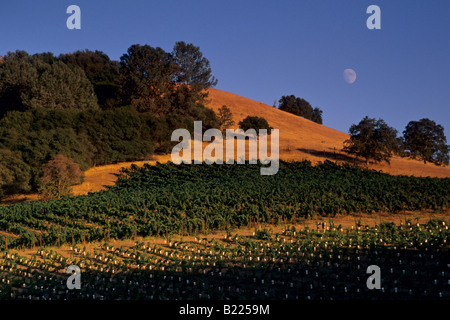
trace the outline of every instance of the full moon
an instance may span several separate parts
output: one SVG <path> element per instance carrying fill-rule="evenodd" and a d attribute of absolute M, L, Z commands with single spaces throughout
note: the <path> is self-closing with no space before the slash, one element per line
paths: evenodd
<path fill-rule="evenodd" d="M 343 73 L 343 77 L 346 82 L 350 84 L 354 83 L 356 79 L 356 72 L 352 69 L 345 69 Z"/>

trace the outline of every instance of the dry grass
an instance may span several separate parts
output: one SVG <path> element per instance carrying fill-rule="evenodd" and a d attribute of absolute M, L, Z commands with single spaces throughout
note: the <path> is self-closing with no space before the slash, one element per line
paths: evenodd
<path fill-rule="evenodd" d="M 341 151 L 344 140 L 348 139 L 348 134 L 279 110 L 271 106 L 241 96 L 216 89 L 210 89 L 209 102 L 208 106 L 216 111 L 223 105 L 227 105 L 233 114 L 235 123 L 233 128 L 238 129 L 237 123 L 249 115 L 264 117 L 272 127 L 279 130 L 280 139 L 279 143 L 280 159 L 289 161 L 294 160 L 300 161 L 309 159 L 313 164 L 327 159 L 341 161 L 353 159 Z M 121 167 L 127 167 L 134 163 L 140 166 L 146 163 L 154 164 L 158 161 L 164 163 L 171 160 L 171 155 L 155 155 L 156 160 L 127 162 L 94 167 L 86 171 L 84 183 L 73 187 L 73 195 L 80 195 L 103 190 L 106 186 L 114 184 L 117 178 L 116 174 L 120 172 Z M 369 165 L 369 168 L 378 170 L 395 175 L 407 175 L 441 177 L 450 177 L 450 166 L 442 167 L 429 163 L 425 164 L 421 161 L 397 157 L 392 157 L 390 166 L 386 163 Z M 3 203 L 6 204 L 23 201 L 31 201 L 40 199 L 36 194 L 29 195 L 14 195 L 7 198 Z M 270 151 L 270 137 L 267 144 Z"/>
<path fill-rule="evenodd" d="M 73 186 L 72 190 L 74 195 L 86 194 L 90 192 L 94 192 L 102 190 L 107 186 L 113 185 L 117 179 L 117 175 L 122 167 L 128 167 L 134 164 L 141 166 L 147 163 L 153 165 L 158 161 L 164 163 L 170 160 L 170 155 L 155 155 L 156 160 L 143 161 L 125 162 L 120 163 L 101 166 L 94 167 L 89 169 L 85 172 L 85 176 L 83 184 Z"/>
<path fill-rule="evenodd" d="M 248 115 L 265 117 L 273 128 L 279 129 L 280 135 L 280 159 L 287 160 L 309 160 L 315 163 L 329 159 L 334 161 L 347 156 L 341 152 L 344 140 L 348 139 L 348 134 L 313 122 L 277 109 L 271 106 L 227 92 L 215 89 L 210 89 L 209 106 L 216 111 L 223 105 L 227 105 L 231 109 L 236 124 L 233 128 L 238 129 L 237 123 Z M 402 174 L 407 175 L 442 177 L 450 177 L 450 167 L 439 167 L 433 164 L 425 164 L 420 161 L 394 157 L 390 165 L 384 164 L 369 165 L 370 168 L 396 175 Z M 115 174 L 119 172 L 121 167 L 129 166 L 133 163 L 140 165 L 144 163 L 153 164 L 157 161 L 138 161 L 95 167 L 85 171 L 85 183 L 73 187 L 73 192 L 77 195 L 100 190 L 106 185 L 113 185 L 116 179 Z M 172 160 L 170 155 L 157 155 L 156 160 L 162 163 Z M 270 138 L 268 144 L 270 147 Z"/>
<path fill-rule="evenodd" d="M 349 138 L 348 134 L 313 122 L 298 116 L 296 116 L 273 107 L 238 95 L 215 89 L 210 89 L 209 99 L 211 100 L 209 107 L 216 111 L 223 105 L 227 105 L 233 114 L 235 123 L 235 128 L 237 128 L 237 123 L 247 116 L 257 116 L 265 118 L 273 128 L 279 129 L 280 135 L 280 158 L 284 160 L 300 160 L 307 159 L 315 163 L 326 159 L 339 161 L 346 158 L 346 154 L 341 152 L 344 141 Z M 395 175 L 407 175 L 441 177 L 450 177 L 450 166 L 442 167 L 429 163 L 425 164 L 421 161 L 403 158 L 395 156 L 391 160 L 391 165 L 385 163 L 369 165 L 369 168 L 383 171 Z"/>

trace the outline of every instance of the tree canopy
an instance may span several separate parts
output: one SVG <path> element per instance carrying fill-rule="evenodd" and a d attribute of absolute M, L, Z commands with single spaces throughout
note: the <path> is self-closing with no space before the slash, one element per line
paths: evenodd
<path fill-rule="evenodd" d="M 403 133 L 402 147 L 406 151 L 414 158 L 418 157 L 424 161 L 424 163 L 431 162 L 449 164 L 449 151 L 450 146 L 446 144 L 447 140 L 442 126 L 427 118 L 424 118 L 418 121 L 410 121 L 407 125 Z"/>
<path fill-rule="evenodd" d="M 176 82 L 183 83 L 193 86 L 197 86 L 203 89 L 213 87 L 217 85 L 218 81 L 212 74 L 209 60 L 205 58 L 200 50 L 200 48 L 190 43 L 186 43 L 183 41 L 178 41 L 174 46 L 172 54 L 174 61 L 178 68 L 177 69 Z"/>
<path fill-rule="evenodd" d="M 252 116 L 248 116 L 238 123 L 239 127 L 240 128 L 245 131 L 249 129 L 254 129 L 258 132 L 259 129 L 263 129 L 267 130 L 267 134 L 271 134 L 271 130 L 273 129 L 269 124 L 266 119 L 262 117 Z"/>
<path fill-rule="evenodd" d="M 377 120 L 366 116 L 357 124 L 352 125 L 349 130 L 350 138 L 344 142 L 344 151 L 365 158 L 367 164 L 371 160 L 375 162 L 385 161 L 389 163 L 393 153 L 398 151 L 397 131 L 393 128 L 388 126 L 381 118 Z"/>
<path fill-rule="evenodd" d="M 323 111 L 317 107 L 313 108 L 309 102 L 304 99 L 297 97 L 293 95 L 287 96 L 282 96 L 279 102 L 278 109 L 297 115 L 320 124 L 322 124 L 322 117 Z"/>
<path fill-rule="evenodd" d="M 98 108 L 97 101 L 92 85 L 81 68 L 70 68 L 62 62 L 55 60 L 52 54 L 36 54 L 32 56 L 23 51 L 17 51 L 14 53 L 9 52 L 0 66 L 0 116 L 11 110 L 16 110 L 23 111 L 37 108 L 58 109 L 94 109 Z"/>
<path fill-rule="evenodd" d="M 209 62 L 203 55 L 199 47 L 181 41 L 176 43 L 172 52 L 165 52 L 162 48 L 136 44 L 131 46 L 119 61 L 113 61 L 102 51 L 81 50 L 56 56 L 51 51 L 30 55 L 25 51 L 17 50 L 0 57 L 0 196 L 13 192 L 26 192 L 37 188 L 41 183 L 41 168 L 58 154 L 63 154 L 74 161 L 83 171 L 92 166 L 120 161 L 128 161 L 146 158 L 154 152 L 168 152 L 173 145 L 170 137 L 174 128 L 186 128 L 193 131 L 193 121 L 201 120 L 204 130 L 218 127 L 219 123 L 214 110 L 205 107 L 207 93 L 206 89 L 217 84 L 217 80 L 212 76 Z"/>
<path fill-rule="evenodd" d="M 316 106 L 313 110 L 312 116 L 311 120 L 319 124 L 323 124 L 323 120 L 322 117 L 323 111 L 317 107 Z"/>
<path fill-rule="evenodd" d="M 28 169 L 27 165 L 20 157 L 19 153 L 4 148 L 0 148 L 0 201 L 4 195 L 9 194 L 21 192 L 26 192 L 30 191 L 31 187 L 30 183 L 31 175 Z"/>
<path fill-rule="evenodd" d="M 193 113 L 188 110 L 195 110 L 198 104 L 204 104 L 207 94 L 206 89 L 216 85 L 217 81 L 211 74 L 211 70 L 209 62 L 202 54 L 199 47 L 181 41 L 176 43 L 171 54 L 158 47 L 154 48 L 148 45 L 132 45 L 120 59 L 121 91 L 124 105 L 134 105 L 139 112 L 150 112 L 160 115 L 170 112 Z"/>
<path fill-rule="evenodd" d="M 202 92 L 205 86 L 211 86 L 216 81 L 211 82 L 209 69 L 205 73 L 203 67 L 209 68 L 208 61 L 202 57 L 198 47 L 181 43 L 176 43 L 174 53 L 168 53 L 159 47 L 155 48 L 147 45 L 132 45 L 120 60 L 121 88 L 123 104 L 131 106 L 140 112 L 149 112 L 163 119 L 169 119 L 175 128 L 186 127 L 185 119 L 191 122 L 186 125 L 191 128 L 194 120 L 202 120 L 204 130 L 218 125 L 215 113 L 204 105 L 206 93 Z M 164 139 L 170 140 L 170 135 Z"/>
<path fill-rule="evenodd" d="M 103 109 L 111 109 L 119 104 L 118 97 L 118 93 L 120 85 L 119 80 L 119 63 L 116 61 L 111 61 L 109 57 L 103 52 L 98 50 L 94 51 L 87 50 L 81 51 L 80 50 L 73 53 L 61 54 L 58 59 L 73 68 L 79 67 L 84 71 L 87 77 L 92 84 L 97 97 L 99 106 Z"/>
<path fill-rule="evenodd" d="M 57 154 L 55 158 L 46 163 L 42 167 L 42 177 L 41 181 L 42 183 L 39 191 L 43 199 L 57 199 L 64 195 L 69 195 L 71 192 L 71 185 L 82 183 L 83 173 L 80 168 L 80 166 L 71 159 L 62 154 Z"/>
<path fill-rule="evenodd" d="M 120 58 L 120 70 L 122 78 L 122 97 L 125 105 L 134 105 L 139 112 L 149 111 L 154 113 L 160 115 L 166 112 L 170 109 L 170 99 L 176 89 L 175 82 L 175 74 L 176 66 L 171 56 L 162 49 L 158 47 L 154 48 L 148 45 L 143 46 L 136 44 L 127 49 L 127 53 Z"/>

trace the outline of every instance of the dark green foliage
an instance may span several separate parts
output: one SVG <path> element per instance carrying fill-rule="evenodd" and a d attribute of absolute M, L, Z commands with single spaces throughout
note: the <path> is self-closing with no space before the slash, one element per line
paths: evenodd
<path fill-rule="evenodd" d="M 56 57 L 50 52 L 30 55 L 24 51 L 9 52 L 0 60 L 0 117 L 11 110 L 25 111 L 34 108 L 67 109 L 95 109 L 99 104 L 102 109 L 110 109 L 122 106 L 132 106 L 140 112 L 150 112 L 158 116 L 172 112 L 197 116 L 198 110 L 206 101 L 207 93 L 206 89 L 216 85 L 217 81 L 211 74 L 209 62 L 202 54 L 199 47 L 183 42 L 177 42 L 171 54 L 158 47 L 154 48 L 148 45 L 132 45 L 118 62 L 110 60 L 106 54 L 100 51 L 78 51 Z"/>
<path fill-rule="evenodd" d="M 68 243 L 70 233 L 79 234 L 85 232 L 87 241 L 103 240 L 105 230 L 109 230 L 113 239 L 121 239 L 133 237 L 135 227 L 138 236 L 160 236 L 183 232 L 196 230 L 202 233 L 207 230 L 232 228 L 246 226 L 250 223 L 274 223 L 281 221 L 295 223 L 298 218 L 313 217 L 317 215 L 330 216 L 353 213 L 398 212 L 405 210 L 445 209 L 450 199 L 450 178 L 424 178 L 390 175 L 349 165 L 341 165 L 328 161 L 314 166 L 306 162 L 281 162 L 279 172 L 272 176 L 261 176 L 258 165 L 196 165 L 188 164 L 176 165 L 172 163 L 153 165 L 133 166 L 124 170 L 116 185 L 104 191 L 83 196 L 65 197 L 56 201 L 24 203 L 0 208 L 0 230 L 26 235 L 30 235 L 28 228 L 43 231 L 43 238 L 51 237 L 51 232 L 64 234 Z M 21 245 L 30 245 L 30 236 L 22 238 Z M 389 232 L 390 225 L 385 225 L 382 232 Z M 52 221 L 52 227 L 42 221 Z"/>
<path fill-rule="evenodd" d="M 293 95 L 283 96 L 279 101 L 278 109 L 279 109 L 302 117 L 306 119 L 311 120 L 317 123 L 322 124 L 322 113 L 324 112 L 317 107 L 313 108 L 309 102 L 304 99 L 297 97 Z"/>
<path fill-rule="evenodd" d="M 177 88 L 172 97 L 171 102 L 171 106 L 168 112 L 170 114 L 174 117 L 180 119 L 179 123 L 182 123 L 177 126 L 172 126 L 172 131 L 176 128 L 182 128 L 180 127 L 188 128 L 193 127 L 193 121 L 202 121 L 203 125 L 203 130 L 206 130 L 210 128 L 217 128 L 219 124 L 218 118 L 213 110 L 204 106 L 202 102 L 200 102 L 201 99 L 196 91 L 191 89 L 193 87 L 183 84 L 177 86 Z"/>
<path fill-rule="evenodd" d="M 16 110 L 21 111 L 39 108 L 56 109 L 93 109 L 98 108 L 97 101 L 92 85 L 87 78 L 83 70 L 79 68 L 70 68 L 62 62 L 56 61 L 51 54 L 38 54 L 30 56 L 23 52 L 16 52 L 15 54 L 9 53 L 0 67 L 0 116 L 11 110 Z"/>
<path fill-rule="evenodd" d="M 52 159 L 56 154 L 61 153 L 65 154 L 76 161 L 84 169 L 89 168 L 92 164 L 91 156 L 93 147 L 87 136 L 80 135 L 74 130 L 75 120 L 77 112 L 70 112 L 63 110 L 38 110 L 40 109 L 26 112 L 11 112 L 0 120 L 0 145 L 21 155 L 21 159 L 28 165 L 31 178 L 30 183 L 33 188 L 37 187 L 39 183 L 39 177 L 42 164 Z"/>
<path fill-rule="evenodd" d="M 190 116 L 188 119 L 191 119 L 191 124 L 195 120 L 202 121 L 202 128 L 203 132 L 211 128 L 217 128 L 219 127 L 219 123 L 217 117 L 217 116 L 213 110 L 209 108 L 207 108 L 202 105 L 198 105 L 191 111 Z"/>
<path fill-rule="evenodd" d="M 272 235 L 272 231 L 271 229 L 263 228 L 263 229 L 255 231 L 255 239 L 264 240 L 271 240 L 272 238 L 271 233 Z"/>
<path fill-rule="evenodd" d="M 204 58 L 198 47 L 182 42 L 175 44 L 173 54 L 147 45 L 132 45 L 121 58 L 120 63 L 111 60 L 101 51 L 78 51 L 56 57 L 50 52 L 30 55 L 24 51 L 9 52 L 0 59 L 0 149 L 5 152 L 0 164 L 2 174 L 0 181 L 1 194 L 13 192 L 26 192 L 40 185 L 41 166 L 60 153 L 74 160 L 84 171 L 92 166 L 122 161 L 130 161 L 146 158 L 154 152 L 169 152 L 175 143 L 170 141 L 172 130 L 179 128 L 193 129 L 193 121 L 202 121 L 204 130 L 218 127 L 219 123 L 214 111 L 203 106 L 207 95 L 204 89 L 213 86 L 218 82 L 212 77 L 208 59 Z"/>
<path fill-rule="evenodd" d="M 414 158 L 418 157 L 424 161 L 424 163 L 429 162 L 449 164 L 449 156 L 450 146 L 446 144 L 447 140 L 444 131 L 444 127 L 429 119 L 425 118 L 418 121 L 410 121 L 403 132 L 402 148 Z"/>
<path fill-rule="evenodd" d="M 131 110 L 123 108 L 107 111 L 95 110 L 77 111 L 36 109 L 32 111 L 22 112 L 15 111 L 9 113 L 0 120 L 0 147 L 11 151 L 10 158 L 14 154 L 15 169 L 21 162 L 26 163 L 25 169 L 18 170 L 15 185 L 23 185 L 23 188 L 15 188 L 15 192 L 29 191 L 30 187 L 36 188 L 39 184 L 39 179 L 42 164 L 54 158 L 55 155 L 61 153 L 71 158 L 85 170 L 94 165 L 105 164 L 113 162 L 141 159 L 154 152 L 154 143 L 158 132 L 156 132 L 157 122 L 153 115 L 143 115 Z M 26 171 L 26 176 L 19 179 L 22 171 Z M 9 180 L 4 177 L 5 184 Z M 5 187 L 8 191 L 11 187 Z M 25 179 L 26 183 L 21 181 Z"/>
<path fill-rule="evenodd" d="M 119 65 L 117 61 L 111 61 L 109 57 L 103 52 L 96 50 L 95 52 L 88 50 L 78 51 L 72 53 L 59 55 L 58 59 L 67 65 L 73 68 L 81 68 L 85 73 L 87 77 L 92 84 L 97 97 L 99 106 L 103 109 L 110 109 L 118 106 L 120 102 L 118 94 L 120 86 L 119 77 Z"/>
<path fill-rule="evenodd" d="M 217 82 L 212 78 L 208 60 L 203 57 L 198 47 L 179 42 L 175 46 L 173 53 L 168 53 L 159 47 L 155 48 L 147 45 L 132 45 L 120 60 L 121 88 L 122 104 L 133 106 L 138 112 L 149 112 L 159 116 L 170 114 L 182 115 L 192 120 L 200 120 L 210 123 L 205 126 L 217 126 L 217 120 L 211 111 L 205 110 L 204 103 L 208 94 L 203 90 L 212 86 Z"/>
<path fill-rule="evenodd" d="M 385 161 L 389 163 L 390 159 L 395 152 L 398 152 L 399 149 L 396 130 L 390 127 L 381 119 L 377 120 L 369 118 L 367 116 L 356 125 L 354 124 L 349 128 L 350 138 L 344 142 L 344 151 L 364 158 L 367 164 L 371 160 L 378 162 Z"/>
<path fill-rule="evenodd" d="M 258 129 L 266 129 L 268 134 L 271 134 L 272 127 L 270 127 L 266 119 L 262 118 L 263 117 L 252 116 L 248 116 L 238 123 L 239 127 L 240 128 L 245 131 L 249 129 L 255 129 L 258 134 Z"/>
<path fill-rule="evenodd" d="M 104 111 L 90 111 L 77 114 L 74 119 L 74 130 L 81 136 L 87 137 L 91 146 L 91 160 L 93 165 L 99 165 L 113 162 L 128 161 L 142 158 L 148 154 L 153 153 L 153 129 L 155 120 L 152 115 L 141 115 L 131 110 L 124 108 Z"/>
<path fill-rule="evenodd" d="M 198 96 L 200 102 L 204 102 L 208 95 L 206 91 L 202 90 L 216 86 L 219 81 L 212 76 L 212 72 L 209 60 L 205 58 L 199 48 L 190 43 L 186 44 L 184 41 L 180 41 L 175 44 L 172 54 L 171 54 L 177 67 L 176 76 L 175 80 L 177 83 L 189 85 L 190 90 L 194 91 L 196 96 Z"/>
<path fill-rule="evenodd" d="M 14 53 L 8 52 L 0 66 L 0 117 L 10 110 L 25 110 L 26 108 L 23 102 L 23 98 L 29 96 L 35 80 L 38 77 L 36 68 L 29 61 L 30 57 L 25 51 L 17 51 Z"/>
<path fill-rule="evenodd" d="M 13 193 L 22 192 L 26 192 L 31 189 L 30 182 L 31 177 L 30 172 L 30 168 L 23 160 L 18 152 L 14 152 L 10 150 L 6 149 L 0 149 L 0 201 L 4 195 Z"/>
<path fill-rule="evenodd" d="M 40 108 L 55 109 L 97 109 L 97 100 L 94 94 L 92 84 L 87 80 L 83 71 L 79 68 L 75 68 L 71 70 L 68 66 L 61 62 L 56 62 L 52 64 L 46 64 L 39 61 L 35 63 L 38 71 L 38 77 L 35 79 L 29 95 L 22 98 L 26 109 Z"/>
<path fill-rule="evenodd" d="M 311 120 L 319 124 L 322 124 L 323 122 L 322 116 L 323 112 L 322 110 L 317 107 L 316 106 L 313 110 L 312 116 Z"/>
<path fill-rule="evenodd" d="M 84 111 L 56 110 L 37 109 L 25 112 L 11 111 L 0 120 L 0 149 L 10 150 L 13 160 L 7 162 L 7 169 L 2 170 L 3 175 L 0 181 L 4 193 L 19 192 L 25 192 L 38 186 L 42 164 L 52 159 L 56 154 L 61 153 L 71 158 L 85 170 L 93 166 L 117 162 L 130 161 L 144 158 L 154 152 L 169 152 L 175 143 L 170 141 L 172 131 L 176 128 L 187 128 L 193 130 L 193 120 L 203 120 L 203 130 L 218 126 L 213 110 L 199 106 L 195 106 L 184 115 L 172 113 L 156 118 L 153 114 L 136 112 L 133 108 L 116 108 L 112 110 L 88 110 Z"/>
<path fill-rule="evenodd" d="M 171 98 L 176 89 L 176 66 L 171 55 L 167 53 L 162 49 L 158 47 L 154 48 L 148 45 L 143 46 L 136 44 L 127 49 L 127 53 L 120 58 L 120 71 L 122 78 L 122 83 L 121 92 L 124 105 L 134 105 L 138 111 L 143 112 L 148 111 L 158 115 L 168 112 L 171 106 Z"/>

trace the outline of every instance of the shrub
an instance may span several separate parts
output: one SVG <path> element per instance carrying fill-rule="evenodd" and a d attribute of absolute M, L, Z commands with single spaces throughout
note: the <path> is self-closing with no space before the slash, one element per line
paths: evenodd
<path fill-rule="evenodd" d="M 271 237 L 272 231 L 272 229 L 266 229 L 265 227 L 261 230 L 256 230 L 255 233 L 255 238 L 261 240 L 271 240 L 272 236 Z"/>
<path fill-rule="evenodd" d="M 269 135 L 270 133 L 273 128 L 269 126 L 267 120 L 261 117 L 253 116 L 247 116 L 247 117 L 238 123 L 239 127 L 243 130 L 245 131 L 249 129 L 253 129 L 257 130 L 262 129 L 266 129 Z"/>
<path fill-rule="evenodd" d="M 42 184 L 39 191 L 43 199 L 59 198 L 64 195 L 69 195 L 71 192 L 71 185 L 82 183 L 83 174 L 79 165 L 72 160 L 61 154 L 57 154 L 54 159 L 43 165 L 42 170 L 43 175 L 41 180 Z"/>

